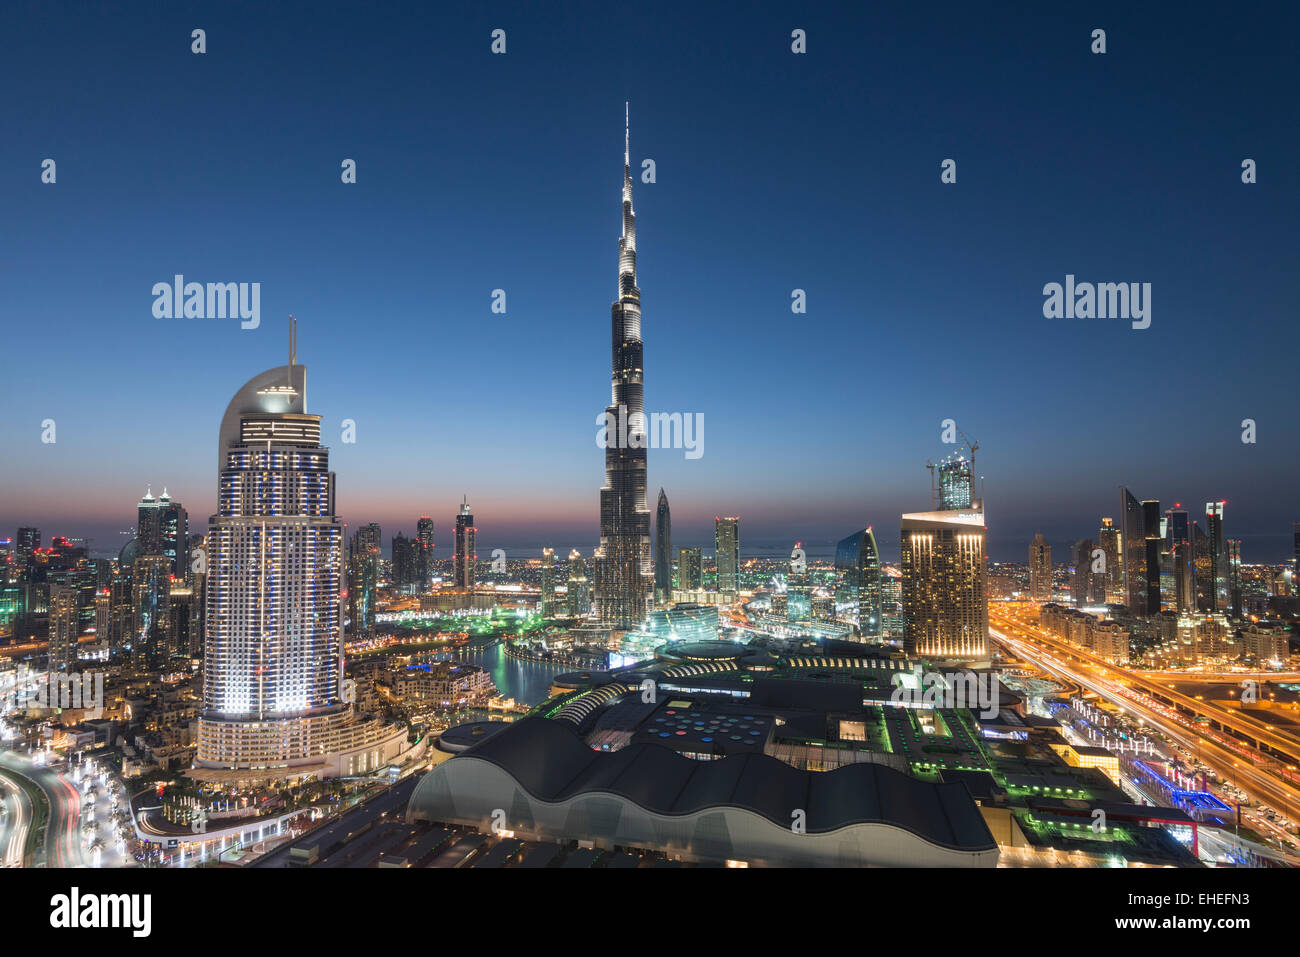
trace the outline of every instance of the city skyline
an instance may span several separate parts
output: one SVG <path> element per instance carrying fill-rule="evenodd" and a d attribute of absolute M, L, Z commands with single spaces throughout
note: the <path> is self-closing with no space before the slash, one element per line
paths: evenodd
<path fill-rule="evenodd" d="M 268 13 L 262 36 L 232 44 L 229 14 L 211 17 L 206 61 L 180 43 L 165 67 L 186 78 L 142 108 L 103 58 L 146 46 L 155 58 L 187 21 L 95 16 L 30 34 L 9 67 L 28 70 L 85 29 L 110 39 L 54 75 L 0 147 L 11 212 L 28 226 L 6 244 L 8 344 L 34 361 L 15 364 L 6 378 L 0 525 L 93 539 L 93 553 L 112 554 L 145 487 L 167 487 L 200 526 L 216 494 L 203 415 L 229 396 L 223 368 L 262 367 L 280 352 L 284 316 L 299 315 L 328 447 L 345 482 L 337 513 L 353 529 L 371 521 L 407 533 L 424 513 L 446 529 L 467 489 L 488 542 L 508 549 L 597 545 L 595 433 L 602 360 L 618 106 L 630 97 L 639 128 L 634 168 L 653 158 L 657 181 L 637 184 L 654 321 L 645 346 L 655 373 L 646 409 L 702 414 L 707 425 L 703 458 L 650 449 L 651 480 L 673 498 L 677 540 L 708 546 L 711 515 L 741 515 L 744 551 L 798 541 L 826 551 L 854 527 L 892 528 L 899 515 L 926 508 L 924 465 L 951 450 L 938 436 L 948 417 L 982 444 L 991 558 L 1016 561 L 1039 529 L 1058 547 L 1093 533 L 1123 485 L 1172 503 L 1228 500 L 1227 536 L 1242 539 L 1245 561 L 1280 561 L 1290 555 L 1286 363 L 1287 254 L 1295 131 L 1275 122 L 1279 49 L 1259 25 L 1217 25 L 1212 53 L 1190 74 L 1184 59 L 1212 39 L 1140 11 L 1113 16 L 1104 75 L 1068 16 L 1040 11 L 1021 23 L 1017 61 L 1041 73 L 1041 89 L 1023 89 L 1001 72 L 967 70 L 962 51 L 1003 49 L 1008 38 L 970 12 L 929 24 L 913 13 L 806 15 L 819 98 L 794 57 L 774 72 L 758 69 L 789 37 L 787 18 L 760 11 L 740 24 L 703 12 L 690 24 L 724 37 L 718 53 L 664 77 L 654 64 L 675 48 L 677 29 L 629 11 L 644 39 L 633 52 L 599 49 L 607 15 L 576 16 L 569 26 L 585 57 L 563 70 L 537 62 L 538 14 L 515 14 L 507 57 L 488 54 L 487 27 L 454 12 L 440 28 L 486 39 L 452 46 L 445 62 L 428 63 L 420 46 L 368 21 L 347 32 L 363 51 L 394 41 L 393 54 L 320 91 L 303 81 L 313 51 L 285 17 Z M 1042 287 L 1067 277 L 1152 282 L 1152 326 L 1044 319 Z M 150 288 L 179 274 L 201 281 L 261 282 L 261 322 L 155 318 Z M 218 113 L 262 82 L 276 91 L 230 144 L 196 129 L 203 150 L 156 135 L 140 160 L 148 118 L 194 100 Z M 420 124 L 430 86 L 452 76 L 481 94 L 462 106 L 439 94 L 457 160 Z M 951 375 L 920 396 L 909 389 L 923 339 L 953 342 Z M 1171 390 L 1167 370 L 1209 363 L 1230 389 Z M 1131 103 L 1128 85 L 1189 84 L 1186 94 L 1163 108 Z M 1079 367 L 1094 369 L 1098 385 L 1025 401 L 1034 383 L 1073 383 Z M 1235 109 L 1218 131 L 1188 132 L 1187 121 L 1230 101 Z M 341 123 L 265 122 L 312 112 L 323 94 Z M 1138 156 L 1106 149 L 1141 133 L 1164 145 Z M 864 73 L 858 43 L 883 31 L 899 34 L 898 48 L 872 45 Z M 84 113 L 115 121 L 118 136 L 87 135 Z M 1104 384 L 1149 381 L 1142 405 Z M 963 114 L 1003 96 L 1008 120 Z M 876 95 L 873 82 L 889 74 L 892 87 L 952 93 Z M 392 130 L 358 107 L 369 98 L 388 105 Z M 552 70 L 538 89 L 520 88 L 518 71 Z M 499 249 L 508 234 L 530 252 L 507 263 Z M 59 160 L 57 184 L 40 183 L 39 160 Z M 1260 162 L 1259 183 L 1239 182 L 1244 156 Z M 769 108 L 734 107 L 745 83 Z M 340 161 L 357 159 L 357 183 L 339 182 Z M 791 313 L 791 289 L 807 290 L 808 313 Z M 1240 442 L 1242 419 L 1259 422 L 1257 444 Z M 940 162 L 957 159 L 958 182 L 940 183 Z M 504 316 L 489 311 L 495 288 L 509 295 Z M 193 222 L 170 215 L 201 194 Z M 845 435 L 842 407 L 867 410 Z M 1048 94 L 1075 128 L 1040 109 Z M 57 422 L 57 443 L 40 442 L 43 420 Z M 563 123 L 541 103 L 565 95 Z M 81 265 L 77 284 L 61 278 L 70 256 Z M 1054 148 L 1069 127 L 1079 156 Z M 276 158 L 264 168 L 239 159 L 248 151 Z M 356 423 L 356 443 L 340 442 L 344 419 Z M 893 534 L 881 534 L 885 559 L 897 560 Z M 178 372 L 158 378 L 163 352 Z M 81 109 L 41 110 L 45 98 Z"/>

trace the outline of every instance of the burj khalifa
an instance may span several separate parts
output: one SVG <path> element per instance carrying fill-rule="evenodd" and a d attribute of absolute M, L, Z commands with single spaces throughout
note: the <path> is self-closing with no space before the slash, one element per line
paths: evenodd
<path fill-rule="evenodd" d="M 600 492 L 600 551 L 597 564 L 600 576 L 596 591 L 596 605 L 601 623 L 614 630 L 638 627 L 651 608 L 653 585 L 649 510 L 647 502 L 647 441 L 644 399 L 643 348 L 641 333 L 640 291 L 637 285 L 635 214 L 633 210 L 628 128 L 625 124 L 624 178 L 622 192 L 622 234 L 619 241 L 618 299 L 612 304 L 612 375 L 611 404 L 606 408 L 605 421 L 608 425 L 605 452 L 606 481 Z"/>

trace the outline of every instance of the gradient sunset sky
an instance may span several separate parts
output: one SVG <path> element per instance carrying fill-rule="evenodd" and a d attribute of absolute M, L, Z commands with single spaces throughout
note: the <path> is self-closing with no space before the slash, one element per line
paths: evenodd
<path fill-rule="evenodd" d="M 630 100 L 633 167 L 652 157 L 658 182 L 635 185 L 648 410 L 704 414 L 704 457 L 650 452 L 650 507 L 662 485 L 672 502 L 675 544 L 711 546 L 714 515 L 741 515 L 742 546 L 829 543 L 868 523 L 895 557 L 900 512 L 925 510 L 945 417 L 979 441 L 993 557 L 1022 560 L 1036 530 L 1061 547 L 1116 514 L 1120 487 L 1201 513 L 1206 500 L 1228 499 L 1227 527 L 1249 561 L 1286 558 L 1296 507 L 1296 259 L 1300 190 L 1295 7 L 1132 9 L 1122 4 L 998 14 L 985 7 L 701 4 L 376 5 L 179 3 L 95 10 L 22 2 L 0 10 L 3 133 L 0 137 L 0 343 L 0 538 L 27 523 L 116 551 L 147 484 L 184 502 L 198 532 L 215 506 L 214 448 L 223 408 L 246 379 L 285 362 L 288 313 L 299 317 L 299 361 L 308 367 L 308 410 L 321 415 L 347 523 L 381 522 L 385 540 L 431 513 L 441 556 L 461 494 L 468 494 L 480 530 L 479 550 L 596 544 L 603 462 L 594 420 L 609 399 L 610 305 L 616 293 L 624 101 Z M 261 282 L 261 327 L 245 332 L 236 320 L 154 318 L 151 287 L 180 273 L 192 281 Z M 1043 318 L 1043 286 L 1069 274 L 1081 281 L 1152 283 L 1152 324 Z M 493 28 L 507 30 L 507 55 L 489 53 Z M 790 52 L 792 29 L 807 30 L 808 54 Z M 807 315 L 790 312 L 792 289 L 807 290 Z M 57 184 L 41 184 L 41 160 L 57 160 Z M 957 184 L 939 182 L 943 159 L 957 160 Z M 507 315 L 490 312 L 492 289 L 507 291 Z M 193 28 L 206 29 L 207 54 L 190 53 Z M 1089 52 L 1095 27 L 1107 30 L 1107 54 Z M 1258 183 L 1241 183 L 1242 159 L 1258 162 Z M 358 162 L 357 184 L 340 183 L 344 158 Z M 339 442 L 342 419 L 356 420 L 356 444 Z M 1256 420 L 1258 442 L 1242 444 L 1242 419 Z M 41 444 L 42 420 L 57 422 L 57 443 Z"/>

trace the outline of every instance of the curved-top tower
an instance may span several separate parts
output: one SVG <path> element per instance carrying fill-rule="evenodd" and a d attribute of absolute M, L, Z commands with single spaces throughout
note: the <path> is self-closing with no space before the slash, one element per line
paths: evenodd
<path fill-rule="evenodd" d="M 640 293 L 636 272 L 636 236 L 630 168 L 630 133 L 625 125 L 624 179 L 622 193 L 622 234 L 619 241 L 618 299 L 612 304 L 612 384 L 610 405 L 606 409 L 606 422 L 618 426 L 608 434 L 605 450 L 606 481 L 600 492 L 601 543 L 596 604 L 601 623 L 613 628 L 632 628 L 640 624 L 650 610 L 653 586 L 649 511 L 647 501 L 647 440 L 644 404 L 643 346 L 641 335 Z"/>
<path fill-rule="evenodd" d="M 335 476 L 329 469 L 328 449 L 321 445 L 321 417 L 304 413 L 306 369 L 295 361 L 295 335 L 291 328 L 290 365 L 268 370 L 248 381 L 228 404 L 219 433 L 218 510 L 209 520 L 203 701 L 197 759 L 199 767 L 233 769 L 299 768 L 319 762 L 321 773 L 354 773 L 377 759 L 391 760 L 393 744 L 404 743 L 404 733 L 383 748 L 380 739 L 395 738 L 391 729 L 378 722 L 357 720 L 344 692 L 342 591 L 343 525 L 335 515 Z M 352 753 L 367 747 L 376 748 L 374 756 Z"/>

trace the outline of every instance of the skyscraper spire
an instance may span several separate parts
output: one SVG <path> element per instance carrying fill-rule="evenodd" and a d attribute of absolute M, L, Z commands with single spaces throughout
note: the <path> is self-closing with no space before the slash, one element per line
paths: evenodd
<path fill-rule="evenodd" d="M 625 177 L 630 170 L 630 106 L 628 101 L 625 101 Z"/>
<path fill-rule="evenodd" d="M 647 502 L 647 454 L 640 300 L 636 269 L 636 236 L 630 165 L 630 107 L 625 103 L 625 160 L 622 196 L 622 232 L 619 242 L 618 298 L 612 305 L 612 361 L 611 402 L 605 413 L 606 424 L 627 423 L 610 429 L 605 448 L 606 481 L 600 492 L 601 547 L 597 571 L 596 605 L 602 623 L 617 630 L 638 627 L 650 609 L 653 587 L 649 510 Z"/>

